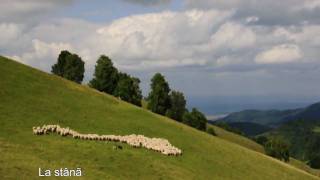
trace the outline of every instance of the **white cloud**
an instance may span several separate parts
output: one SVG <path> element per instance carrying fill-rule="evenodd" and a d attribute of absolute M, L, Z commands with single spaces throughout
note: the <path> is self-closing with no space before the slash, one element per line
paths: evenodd
<path fill-rule="evenodd" d="M 244 19 L 248 17 L 253 16 L 259 17 L 259 23 L 264 24 L 272 25 L 276 24 L 278 25 L 289 24 L 293 24 L 301 22 L 306 18 L 310 21 L 319 23 L 318 16 L 319 18 L 319 12 L 314 11 L 320 6 L 319 0 L 282 0 L 281 3 L 274 0 L 258 0 L 260 1 L 252 0 L 185 0 L 185 6 L 188 8 L 213 9 L 221 9 L 225 10 L 234 9 L 236 10 L 236 14 L 235 19 Z"/>
<path fill-rule="evenodd" d="M 166 12 L 132 16 L 120 19 L 115 21 L 111 24 L 98 29 L 94 41 L 91 42 L 105 45 L 98 51 L 102 52 L 106 52 L 117 59 L 126 66 L 131 64 L 135 66 L 141 64 L 153 66 L 153 63 L 158 66 L 175 67 L 177 64 L 184 65 L 200 64 L 197 61 L 203 58 L 194 56 L 201 52 L 203 47 L 210 43 L 210 38 L 217 30 L 222 22 L 231 16 L 232 12 L 226 11 L 217 11 L 213 10 L 209 11 L 190 10 L 192 11 L 180 12 Z M 222 45 L 230 42 L 221 42 Z M 229 37 L 229 39 L 235 38 L 237 37 Z M 166 61 L 163 63 L 159 61 Z"/>
<path fill-rule="evenodd" d="M 240 24 L 236 23 L 224 23 L 219 29 L 216 33 L 211 36 L 211 40 L 212 44 L 216 47 L 223 48 L 230 48 L 237 49 L 249 47 L 255 44 L 256 39 L 256 35 L 255 34 L 250 28 Z"/>
<path fill-rule="evenodd" d="M 23 63 L 28 64 L 41 69 L 48 71 L 50 70 L 48 65 L 50 65 L 54 64 L 55 60 L 58 56 L 61 50 L 70 50 L 72 51 L 73 49 L 71 45 L 66 43 L 46 43 L 40 40 L 36 39 L 34 39 L 33 41 L 32 39 L 32 44 L 33 50 L 30 52 L 26 52 L 21 55 L 18 55 L 10 56 L 17 60 Z"/>
<path fill-rule="evenodd" d="M 247 17 L 246 20 L 247 23 L 251 23 L 258 22 L 259 21 L 259 17 L 253 16 L 249 16 L 251 17 Z"/>
<path fill-rule="evenodd" d="M 294 62 L 301 59 L 303 57 L 302 53 L 300 49 L 297 45 L 291 44 L 283 44 L 274 47 L 261 53 L 257 55 L 255 61 L 259 64 L 278 64 Z"/>
<path fill-rule="evenodd" d="M 21 29 L 22 27 L 16 24 L 12 23 L 3 23 L 1 24 L 0 25 L 0 47 L 6 46 L 7 44 L 11 42 L 15 42 L 17 38 L 21 35 Z"/>

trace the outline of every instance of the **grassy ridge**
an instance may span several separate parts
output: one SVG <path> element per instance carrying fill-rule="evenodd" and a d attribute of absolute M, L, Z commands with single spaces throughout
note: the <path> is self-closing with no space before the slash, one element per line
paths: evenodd
<path fill-rule="evenodd" d="M 264 147 L 251 140 L 242 136 L 225 130 L 219 127 L 208 124 L 208 127 L 212 127 L 215 131 L 215 132 L 219 138 L 223 139 L 228 141 L 239 145 L 255 151 L 262 153 L 264 153 Z"/>
<path fill-rule="evenodd" d="M 270 179 L 316 179 L 316 177 L 259 153 L 234 144 L 183 125 L 161 116 L 152 113 L 91 89 L 42 72 L 17 63 L 13 61 L 0 57 L 0 175 L 0 179 L 7 178 L 16 179 L 17 174 L 22 179 L 33 179 L 37 178 L 39 167 L 52 169 L 64 167 L 72 168 L 81 167 L 85 178 L 98 179 L 106 178 L 115 179 L 171 179 Z M 114 134 L 143 134 L 150 137 L 158 137 L 167 138 L 173 145 L 182 149 L 185 153 L 179 157 L 168 157 L 155 152 L 142 149 L 136 149 L 123 145 L 123 150 L 113 150 L 112 146 L 118 143 L 85 141 L 75 140 L 71 138 L 64 138 L 56 135 L 36 136 L 32 134 L 32 126 L 42 125 L 45 124 L 58 124 L 69 127 L 83 133 Z"/>

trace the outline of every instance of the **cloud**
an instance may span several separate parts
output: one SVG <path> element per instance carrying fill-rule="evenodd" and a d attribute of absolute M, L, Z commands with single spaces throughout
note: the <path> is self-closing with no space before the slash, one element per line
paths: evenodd
<path fill-rule="evenodd" d="M 191 0 L 185 0 L 185 7 L 193 9 L 193 8 L 206 9 L 220 9 L 227 10 L 232 9 L 236 10 L 236 16 L 233 17 L 236 19 L 244 19 L 248 17 L 254 16 L 259 18 L 258 24 L 277 25 L 290 25 L 303 22 L 307 18 L 309 22 L 315 23 L 319 23 L 319 18 L 320 12 L 315 10 L 319 8 L 319 0 L 283 0 L 279 3 L 275 3 L 275 1 L 269 0 L 259 0 L 259 3 L 255 0 Z"/>
<path fill-rule="evenodd" d="M 109 24 L 92 23 L 84 20 L 67 18 L 55 19 L 40 24 L 22 34 L 18 24 L 2 25 L 5 29 L 9 25 L 13 29 L 4 34 L 2 38 L 10 38 L 10 42 L 5 45 L 9 47 L 0 50 L 5 55 L 18 57 L 27 63 L 35 65 L 43 57 L 47 60 L 41 62 L 41 68 L 48 70 L 57 57 L 58 51 L 68 47 L 81 56 L 86 62 L 87 75 L 91 76 L 97 57 L 102 54 L 106 54 L 112 58 L 116 66 L 123 69 L 148 71 L 171 68 L 192 67 L 204 68 L 215 72 L 232 71 L 252 71 L 259 69 L 268 68 L 260 65 L 267 64 L 298 62 L 303 63 L 307 57 L 309 61 L 315 60 L 319 53 L 313 49 L 319 46 L 318 40 L 320 27 L 316 25 L 292 26 L 279 26 L 273 27 L 249 24 L 245 21 L 235 21 L 233 18 L 235 11 L 217 10 L 203 10 L 195 9 L 178 12 L 168 11 L 130 16 L 118 19 Z M 11 47 L 18 43 L 19 47 L 13 52 Z M 43 54 L 40 49 L 46 49 Z M 249 19 L 258 20 L 250 16 Z M 17 41 L 11 41 L 14 37 Z"/>
<path fill-rule="evenodd" d="M 30 52 L 26 52 L 19 56 L 18 55 L 10 56 L 13 58 L 23 63 L 28 64 L 41 69 L 48 71 L 50 71 L 49 67 L 51 67 L 47 65 L 51 65 L 55 63 L 53 57 L 58 57 L 59 54 L 61 50 L 70 50 L 72 51 L 73 49 L 71 45 L 67 43 L 46 43 L 40 40 L 36 39 L 32 40 L 32 46 L 33 50 Z"/>
<path fill-rule="evenodd" d="M 200 61 L 203 62 L 208 60 L 207 57 L 201 57 L 201 52 L 213 50 L 216 47 L 210 46 L 210 37 L 217 38 L 217 36 L 213 36 L 219 28 L 222 22 L 229 18 L 233 12 L 227 11 L 217 11 L 213 10 L 207 11 L 192 10 L 183 12 L 163 12 L 132 16 L 120 19 L 115 21 L 111 24 L 100 28 L 96 31 L 96 36 L 94 43 L 102 44 L 109 48 L 99 50 L 106 52 L 116 59 L 121 64 L 125 65 L 126 67 L 133 66 L 132 68 L 143 68 L 146 66 L 158 67 L 159 66 L 173 67 L 179 65 L 198 65 Z M 219 46 L 230 45 L 229 41 L 238 37 L 232 36 L 227 40 L 220 42 Z M 191 36 L 191 34 L 196 34 L 196 36 Z M 123 54 L 123 49 L 127 50 Z"/>
<path fill-rule="evenodd" d="M 307 1 L 304 1 L 304 4 L 302 6 L 298 6 L 294 9 L 299 11 L 304 10 L 310 10 L 312 11 L 316 9 L 320 8 L 320 1 L 318 0 L 311 0 Z"/>
<path fill-rule="evenodd" d="M 19 25 L 12 23 L 1 23 L 0 26 L 0 47 L 2 47 L 2 48 L 11 42 L 13 42 L 17 40 L 21 35 L 21 28 Z"/>
<path fill-rule="evenodd" d="M 280 89 L 271 88 L 275 86 L 280 87 L 281 92 L 310 92 L 315 89 L 319 89 L 314 82 L 315 78 L 319 77 L 320 67 L 320 26 L 316 17 L 318 4 L 307 4 L 303 1 L 292 0 L 290 4 L 286 1 L 280 4 L 264 0 L 254 6 L 252 0 L 239 0 L 195 1 L 187 0 L 188 8 L 177 11 L 162 11 L 155 13 L 144 13 L 131 15 L 105 22 L 62 17 L 51 17 L 34 21 L 30 24 L 28 19 L 33 19 L 68 5 L 71 1 L 66 2 L 45 0 L 38 4 L 33 0 L 28 4 L 24 1 L 13 0 L 12 9 L 7 10 L 2 3 L 0 7 L 5 13 L 0 15 L 0 53 L 7 56 L 12 57 L 26 64 L 48 71 L 55 62 L 60 51 L 66 49 L 80 55 L 85 62 L 86 72 L 85 76 L 86 80 L 91 79 L 97 58 L 102 54 L 110 56 L 117 67 L 123 71 L 129 72 L 140 77 L 143 81 L 142 87 L 149 88 L 149 80 L 155 71 L 163 72 L 174 87 L 180 89 L 189 94 L 200 94 L 207 95 L 218 94 L 231 95 L 265 93 L 278 93 Z M 293 86 L 295 79 L 299 79 L 309 90 Z M 4 4 L 10 2 L 5 0 Z"/>
<path fill-rule="evenodd" d="M 211 36 L 211 40 L 214 46 L 221 48 L 226 48 L 239 49 L 249 47 L 255 44 L 256 38 L 256 36 L 252 29 L 241 24 L 228 22 L 224 24 L 220 27 L 218 31 Z"/>
<path fill-rule="evenodd" d="M 29 1 L 21 0 L 1 0 L 0 7 L 0 20 L 2 21 L 9 22 L 23 22 L 30 21 L 35 18 L 36 19 L 40 18 L 52 10 L 71 4 L 73 0 L 62 0 L 64 1 L 56 0 L 40 0 L 42 1 L 34 0 L 27 0 Z"/>
<path fill-rule="evenodd" d="M 160 5 L 168 4 L 173 0 L 123 0 L 123 1 L 135 4 L 143 5 L 147 6 L 151 6 Z"/>
<path fill-rule="evenodd" d="M 253 16 L 249 16 L 251 17 L 247 17 L 246 20 L 247 23 L 254 23 L 259 21 L 259 17 Z"/>
<path fill-rule="evenodd" d="M 297 45 L 293 44 L 283 44 L 274 47 L 261 53 L 256 56 L 255 62 L 259 64 L 278 64 L 294 62 L 299 60 L 303 57 L 302 53 L 300 49 Z"/>

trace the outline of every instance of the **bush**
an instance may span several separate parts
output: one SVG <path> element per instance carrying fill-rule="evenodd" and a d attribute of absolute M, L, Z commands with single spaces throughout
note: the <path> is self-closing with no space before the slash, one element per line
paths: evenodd
<path fill-rule="evenodd" d="M 272 157 L 276 158 L 280 160 L 285 160 L 283 161 L 288 162 L 290 157 L 289 148 L 288 144 L 281 140 L 281 139 L 276 138 L 272 138 L 266 142 L 264 148 L 265 146 L 265 150 L 266 154 Z"/>
<path fill-rule="evenodd" d="M 264 146 L 268 140 L 269 139 L 265 136 L 258 136 L 258 137 L 254 139 L 257 143 Z"/>
<path fill-rule="evenodd" d="M 312 156 L 309 162 L 307 163 L 311 166 L 310 167 L 317 169 L 320 169 L 320 154 L 316 154 L 318 155 L 314 155 L 313 158 Z"/>
<path fill-rule="evenodd" d="M 211 127 L 210 127 L 207 129 L 207 133 L 213 135 L 213 136 L 217 136 L 217 134 L 216 134 L 214 129 Z"/>
<path fill-rule="evenodd" d="M 193 108 L 191 112 L 186 111 L 183 116 L 183 123 L 200 130 L 205 131 L 206 129 L 207 120 L 203 113 L 202 113 L 195 108 Z"/>

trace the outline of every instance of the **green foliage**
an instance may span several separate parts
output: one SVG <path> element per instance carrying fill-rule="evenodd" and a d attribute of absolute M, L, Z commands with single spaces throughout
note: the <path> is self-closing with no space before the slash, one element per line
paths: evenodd
<path fill-rule="evenodd" d="M 227 122 L 230 127 L 237 129 L 244 133 L 244 135 L 251 137 L 252 137 L 268 132 L 272 130 L 273 129 L 266 125 L 257 124 L 259 123 L 243 122 Z"/>
<path fill-rule="evenodd" d="M 195 108 L 193 108 L 191 112 L 186 111 L 183 116 L 183 123 L 200 130 L 204 131 L 206 130 L 207 120 L 203 113 L 202 113 Z"/>
<path fill-rule="evenodd" d="M 268 140 L 269 139 L 265 136 L 261 136 L 263 135 L 259 136 L 253 139 L 257 142 L 257 143 L 264 146 Z"/>
<path fill-rule="evenodd" d="M 278 159 L 283 160 L 286 162 L 288 162 L 290 157 L 289 148 L 288 144 L 286 143 L 282 140 L 278 138 L 270 138 L 265 144 L 265 150 L 266 154 L 270 156 Z"/>
<path fill-rule="evenodd" d="M 59 55 L 57 63 L 52 66 L 52 70 L 51 71 L 52 73 L 65 78 L 72 81 L 79 83 L 81 83 L 83 79 L 84 75 L 84 63 L 80 57 L 76 54 L 72 54 L 69 52 L 65 50 L 63 51 L 61 51 L 60 55 Z"/>
<path fill-rule="evenodd" d="M 149 93 L 148 100 L 148 109 L 152 111 L 153 112 L 163 115 L 167 112 L 167 110 L 171 108 L 170 96 L 169 95 L 170 90 L 169 85 L 165 79 L 164 76 L 159 73 L 156 73 L 151 80 L 151 92 Z"/>
<path fill-rule="evenodd" d="M 109 94 L 113 94 L 115 89 L 116 89 L 118 81 L 118 70 L 114 67 L 112 62 L 110 58 L 104 55 L 101 55 L 99 59 L 98 58 L 97 63 L 95 67 L 94 78 L 90 81 L 89 85 L 94 88 L 98 90 Z"/>
<path fill-rule="evenodd" d="M 171 108 L 168 110 L 166 115 L 171 118 L 180 122 L 182 121 L 183 115 L 186 110 L 186 101 L 184 96 L 182 92 L 176 91 L 172 91 L 170 94 Z"/>
<path fill-rule="evenodd" d="M 320 154 L 315 154 L 317 155 L 313 155 L 313 157 L 311 157 L 309 162 L 307 163 L 311 166 L 310 167 L 317 169 L 320 169 Z"/>
<path fill-rule="evenodd" d="M 320 151 L 320 134 L 316 132 L 314 132 L 314 128 L 320 125 L 320 121 L 318 120 L 319 121 L 304 119 L 298 119 L 300 120 L 295 120 L 288 122 L 280 127 L 272 131 L 273 132 L 269 134 L 269 136 L 274 137 L 280 137 L 284 139 L 288 142 L 290 143 L 290 155 L 295 158 L 299 159 L 303 161 L 310 161 L 313 157 L 314 155 L 319 153 Z"/>
<path fill-rule="evenodd" d="M 141 91 L 139 87 L 140 80 L 138 78 L 130 77 L 128 74 L 124 73 L 119 73 L 119 80 L 116 88 L 114 92 L 114 95 L 121 98 L 123 100 L 131 103 L 138 106 L 141 106 L 142 95 Z"/>
<path fill-rule="evenodd" d="M 208 133 L 214 136 L 217 136 L 217 134 L 216 134 L 214 129 L 211 127 L 210 126 L 207 130 L 207 134 Z"/>
<path fill-rule="evenodd" d="M 221 121 L 218 122 L 214 122 L 213 124 L 230 132 L 232 132 L 240 135 L 245 136 L 244 133 L 239 130 L 240 129 L 234 128 L 230 126 L 226 123 Z"/>

